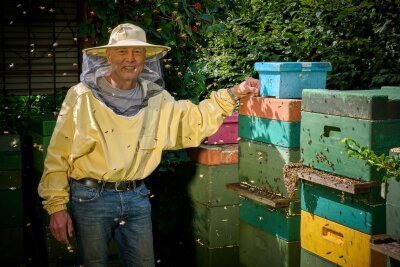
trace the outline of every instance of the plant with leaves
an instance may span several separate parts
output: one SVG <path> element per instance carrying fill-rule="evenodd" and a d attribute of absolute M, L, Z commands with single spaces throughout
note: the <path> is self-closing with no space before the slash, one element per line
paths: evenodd
<path fill-rule="evenodd" d="M 360 159 L 364 161 L 369 165 L 379 171 L 381 170 L 385 173 L 382 179 L 382 182 L 384 185 L 386 195 L 388 188 L 388 179 L 396 179 L 396 181 L 400 181 L 400 157 L 395 155 L 393 156 L 384 154 L 376 155 L 370 148 L 366 146 L 362 146 L 354 140 L 350 138 L 345 138 L 340 141 L 340 145 L 343 145 L 348 154 L 348 158 L 353 157 Z"/>
<path fill-rule="evenodd" d="M 327 61 L 332 63 L 333 69 L 328 75 L 327 88 L 340 90 L 349 89 L 356 89 L 377 88 L 384 85 L 395 85 L 400 83 L 400 27 L 400 2 L 393 0 L 356 1 L 328 0 L 273 0 L 269 1 L 255 0 L 237 0 L 231 5 L 227 5 L 225 10 L 227 18 L 222 22 L 226 30 L 222 32 L 210 32 L 208 46 L 209 50 L 202 59 L 204 76 L 210 78 L 207 84 L 218 86 L 227 87 L 246 76 L 252 76 L 256 75 L 253 69 L 254 63 L 258 61 Z"/>

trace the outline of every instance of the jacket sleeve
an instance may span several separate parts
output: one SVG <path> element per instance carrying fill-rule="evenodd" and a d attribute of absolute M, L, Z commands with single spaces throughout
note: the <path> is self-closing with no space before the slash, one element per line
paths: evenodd
<path fill-rule="evenodd" d="M 163 94 L 166 100 L 162 107 L 160 119 L 160 126 L 158 130 L 158 140 L 163 140 L 164 145 L 164 149 L 179 149 L 189 147 L 194 147 L 199 146 L 202 141 L 207 137 L 215 133 L 222 124 L 225 117 L 231 115 L 235 107 L 235 102 L 229 94 L 226 89 L 222 89 L 211 93 L 210 98 L 202 101 L 197 105 L 188 100 L 182 100 L 176 101 L 167 93 Z"/>
<path fill-rule="evenodd" d="M 43 199 L 43 205 L 49 214 L 66 209 L 66 205 L 69 200 L 69 176 L 71 168 L 70 163 L 70 156 L 73 138 L 74 136 L 74 108 L 76 95 L 71 87 L 62 105 L 60 112 L 58 116 L 56 125 L 52 135 L 50 143 L 47 150 L 46 158 L 44 164 L 44 171 L 38 187 L 38 193 Z"/>

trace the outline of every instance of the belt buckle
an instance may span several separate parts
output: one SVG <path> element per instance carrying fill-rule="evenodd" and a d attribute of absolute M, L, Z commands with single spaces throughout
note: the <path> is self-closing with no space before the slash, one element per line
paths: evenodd
<path fill-rule="evenodd" d="M 121 183 L 122 182 L 115 182 L 114 190 L 117 192 L 121 192 L 125 190 L 122 190 L 118 189 L 118 188 Z"/>

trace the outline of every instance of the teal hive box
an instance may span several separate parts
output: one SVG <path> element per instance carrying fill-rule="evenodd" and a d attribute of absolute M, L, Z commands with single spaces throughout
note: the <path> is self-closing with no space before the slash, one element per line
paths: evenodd
<path fill-rule="evenodd" d="M 242 221 L 240 221 L 239 247 L 240 267 L 298 267 L 300 264 L 300 241 L 287 241 L 282 239 L 277 236 L 264 231 L 261 229 L 253 226 Z"/>
<path fill-rule="evenodd" d="M 286 164 L 295 163 L 300 160 L 300 152 L 299 148 L 287 148 L 245 139 L 241 139 L 239 142 L 239 181 L 247 183 L 273 193 L 281 195 L 286 198 L 300 198 L 299 189 L 300 189 L 299 184 L 293 186 L 285 183 L 283 175 L 283 169 Z"/>
<path fill-rule="evenodd" d="M 239 216 L 240 220 L 247 223 L 268 233 L 278 237 L 283 240 L 290 241 L 300 241 L 300 213 L 296 214 L 288 215 L 288 208 L 275 208 L 271 207 L 246 199 L 241 199 L 240 202 Z"/>
<path fill-rule="evenodd" d="M 303 89 L 322 89 L 326 88 L 327 72 L 332 70 L 332 65 L 328 62 L 255 62 L 255 71 L 259 72 L 260 84 L 260 92 L 261 96 L 273 96 L 279 98 L 301 98 Z"/>
<path fill-rule="evenodd" d="M 400 146 L 400 119 L 392 120 L 368 120 L 302 111 L 301 132 L 300 140 L 301 146 L 301 154 L 304 165 L 331 173 L 365 181 L 380 181 L 384 173 L 378 171 L 366 164 L 363 160 L 352 157 L 348 159 L 348 155 L 340 141 L 346 138 L 350 138 L 356 141 L 362 146 L 367 146 L 378 155 L 387 154 L 391 148 Z"/>
<path fill-rule="evenodd" d="M 305 182 L 302 183 L 301 198 L 301 209 L 310 213 L 359 231 L 371 235 L 382 234 L 386 233 L 386 203 L 370 205 L 366 200 L 359 196 L 353 196 L 347 193 L 321 185 Z"/>
<path fill-rule="evenodd" d="M 300 147 L 300 122 L 291 122 L 276 120 L 272 120 L 263 118 L 244 115 L 239 115 L 239 137 L 258 141 L 283 147 L 296 148 Z"/>

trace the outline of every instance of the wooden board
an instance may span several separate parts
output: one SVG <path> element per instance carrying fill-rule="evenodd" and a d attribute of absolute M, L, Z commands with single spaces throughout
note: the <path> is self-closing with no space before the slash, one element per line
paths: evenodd
<path fill-rule="evenodd" d="M 371 187 L 380 186 L 380 182 L 367 182 L 359 180 L 348 178 L 342 176 L 334 175 L 324 172 L 310 168 L 305 167 L 301 169 L 298 173 L 298 178 L 305 180 L 322 185 L 352 194 L 358 194 L 367 193 L 371 191 Z"/>
<path fill-rule="evenodd" d="M 392 239 L 390 238 L 373 238 L 370 243 L 370 247 L 371 249 L 388 256 L 399 261 L 400 261 L 400 242 Z"/>
<path fill-rule="evenodd" d="M 263 204 L 273 207 L 285 207 L 289 205 L 290 199 L 287 199 L 283 197 L 258 188 L 245 183 L 229 183 L 225 186 L 230 190 L 239 193 L 239 195 Z"/>

